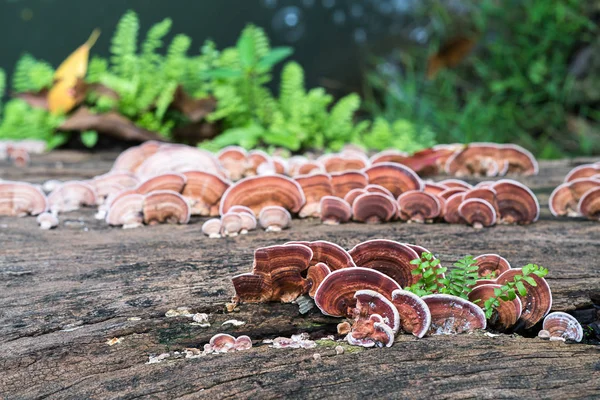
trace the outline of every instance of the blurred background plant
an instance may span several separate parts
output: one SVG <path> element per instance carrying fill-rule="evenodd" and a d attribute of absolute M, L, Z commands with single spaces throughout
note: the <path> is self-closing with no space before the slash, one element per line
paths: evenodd
<path fill-rule="evenodd" d="M 600 63 L 596 25 L 592 20 L 593 13 L 586 2 L 575 0 L 527 0 L 511 1 L 481 0 L 459 14 L 451 12 L 445 1 L 427 1 L 424 7 L 430 46 L 417 46 L 407 51 L 397 52 L 386 59 L 376 58 L 372 69 L 368 72 L 365 92 L 367 109 L 375 115 L 390 120 L 400 118 L 413 122 L 420 136 L 424 132 L 434 131 L 438 143 L 485 141 L 519 143 L 543 158 L 553 158 L 577 154 L 597 154 L 600 150 L 600 115 L 597 110 L 599 95 L 598 67 Z M 444 57 L 450 58 L 453 51 L 464 57 L 456 68 L 443 68 Z M 461 54 L 460 42 L 445 44 L 452 38 L 471 41 L 474 48 L 470 54 Z M 428 75 L 427 69 L 442 56 L 442 67 L 437 74 Z"/>

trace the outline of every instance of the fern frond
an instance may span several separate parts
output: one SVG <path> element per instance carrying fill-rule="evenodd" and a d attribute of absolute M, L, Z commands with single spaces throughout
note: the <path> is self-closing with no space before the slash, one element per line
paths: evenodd
<path fill-rule="evenodd" d="M 5 72 L 1 67 L 0 69 L 0 117 L 2 114 L 2 101 L 6 91 L 6 76 Z"/>
<path fill-rule="evenodd" d="M 252 25 L 248 25 L 241 34 L 248 33 L 252 37 L 255 54 L 257 60 L 267 55 L 270 51 L 270 42 L 268 37 L 263 29 L 259 27 Z"/>
<path fill-rule="evenodd" d="M 108 72 L 108 61 L 105 59 L 94 55 L 90 61 L 88 67 L 86 81 L 89 83 L 99 83 L 101 80 L 103 75 Z"/>
<path fill-rule="evenodd" d="M 167 110 L 173 101 L 174 95 L 178 85 L 177 81 L 171 81 L 164 85 L 157 99 L 155 104 L 156 108 L 155 114 L 158 119 L 162 120 Z"/>
<path fill-rule="evenodd" d="M 189 36 L 182 34 L 178 34 L 173 39 L 168 48 L 164 66 L 164 72 L 168 79 L 177 79 L 182 76 L 185 76 L 187 64 L 187 53 L 191 45 L 191 39 Z"/>
<path fill-rule="evenodd" d="M 36 92 L 53 85 L 53 80 L 54 70 L 51 65 L 43 61 L 37 60 L 32 56 L 28 54 L 24 54 L 17 62 L 13 76 L 12 84 L 13 90 L 17 93 L 32 91 Z"/>
<path fill-rule="evenodd" d="M 299 105 L 305 95 L 304 82 L 304 72 L 301 66 L 295 62 L 289 62 L 284 67 L 281 74 L 280 93 L 280 105 L 282 112 L 286 115 L 292 115 Z"/>
<path fill-rule="evenodd" d="M 128 10 L 118 23 L 116 31 L 112 39 L 111 46 L 111 62 L 114 69 L 115 73 L 123 78 L 131 78 L 134 74 L 137 68 L 136 61 L 137 41 L 139 29 L 139 21 L 137 15 L 134 11 Z"/>
<path fill-rule="evenodd" d="M 140 63 L 142 68 L 148 70 L 153 70 L 160 61 L 162 57 L 161 55 L 157 54 L 157 50 L 161 48 L 163 44 L 162 40 L 169 32 L 172 25 L 172 21 L 169 17 L 162 21 L 153 25 L 148 31 L 146 37 L 142 43 L 141 48 L 142 49 Z"/>

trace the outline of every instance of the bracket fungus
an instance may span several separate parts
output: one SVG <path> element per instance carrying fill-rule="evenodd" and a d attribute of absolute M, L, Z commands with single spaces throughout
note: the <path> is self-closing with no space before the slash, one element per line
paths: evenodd
<path fill-rule="evenodd" d="M 186 177 L 186 183 L 181 193 L 191 206 L 191 215 L 214 216 L 219 215 L 219 204 L 222 197 L 226 190 L 230 187 L 230 183 L 219 176 L 212 173 L 200 171 L 187 171 L 182 174 Z"/>
<path fill-rule="evenodd" d="M 464 194 L 470 189 L 461 188 L 463 187 L 450 187 L 439 194 L 438 197 L 439 197 L 446 200 L 456 194 Z"/>
<path fill-rule="evenodd" d="M 485 278 L 491 276 L 496 277 L 508 270 L 512 268 L 510 264 L 504 257 L 496 254 L 483 254 L 474 258 L 478 267 L 478 278 Z"/>
<path fill-rule="evenodd" d="M 278 232 L 289 227 L 291 223 L 292 217 L 290 213 L 284 208 L 280 206 L 268 206 L 261 209 L 259 214 L 258 219 L 260 226 L 268 232 Z"/>
<path fill-rule="evenodd" d="M 139 184 L 139 180 L 135 176 L 128 172 L 109 172 L 109 173 L 95 177 L 90 183 L 95 189 L 99 202 L 107 198 L 112 195 L 115 195 L 124 190 L 134 188 Z"/>
<path fill-rule="evenodd" d="M 222 177 L 225 175 L 216 157 L 211 153 L 207 151 L 183 145 L 163 145 L 157 152 L 146 159 L 143 162 L 136 170 L 136 174 L 140 179 L 144 180 L 162 173 L 171 172 L 200 171 L 209 172 Z"/>
<path fill-rule="evenodd" d="M 242 218 L 240 214 L 235 212 L 229 212 L 221 216 L 221 228 L 220 232 L 221 236 L 232 236 L 230 237 L 237 236 L 241 231 L 243 226 L 243 222 Z"/>
<path fill-rule="evenodd" d="M 471 199 L 467 200 L 463 200 L 458 209 L 459 214 L 461 218 L 476 229 L 478 229 L 495 225 L 497 218 L 496 212 L 492 204 L 482 199 Z"/>
<path fill-rule="evenodd" d="M 383 162 L 374 165 L 364 170 L 368 177 L 369 183 L 382 186 L 389 190 L 394 196 L 396 198 L 401 194 L 410 190 L 424 190 L 424 183 L 414 171 L 404 165 L 391 162 Z"/>
<path fill-rule="evenodd" d="M 317 289 L 314 298 L 316 304 L 323 314 L 336 317 L 348 317 L 353 318 L 355 315 L 356 299 L 354 296 L 357 291 L 367 289 L 372 290 L 382 295 L 387 299 L 391 299 L 392 292 L 401 287 L 396 282 L 386 275 L 373 269 L 358 267 L 352 268 L 345 268 L 334 271 L 328 274 Z"/>
<path fill-rule="evenodd" d="M 369 160 L 365 157 L 357 154 L 348 155 L 342 154 L 328 154 L 319 158 L 317 161 L 321 163 L 327 172 L 332 173 L 358 170 L 362 170 L 370 164 Z"/>
<path fill-rule="evenodd" d="M 163 190 L 168 190 L 181 193 L 186 183 L 187 179 L 185 175 L 178 173 L 165 173 L 150 178 L 139 184 L 136 188 L 136 192 L 142 194 L 147 194 L 154 191 Z"/>
<path fill-rule="evenodd" d="M 143 194 L 133 193 L 118 198 L 111 203 L 106 217 L 106 221 L 109 225 L 118 226 L 123 226 L 123 228 L 132 228 L 142 226 L 144 218 L 143 217 L 143 208 L 145 197 Z"/>
<path fill-rule="evenodd" d="M 346 339 L 350 345 L 356 346 L 369 347 L 377 346 L 384 347 L 389 347 L 393 344 L 395 336 L 393 330 L 383 321 L 382 317 L 376 314 L 374 314 L 367 318 L 356 321 L 351 332 L 346 337 Z"/>
<path fill-rule="evenodd" d="M 520 319 L 524 324 L 524 328 L 527 329 L 532 327 L 548 314 L 552 306 L 552 296 L 550 288 L 546 280 L 533 274 L 528 275 L 535 280 L 537 286 L 533 286 L 523 280 L 522 282 L 528 293 L 524 296 L 520 296 L 517 292 L 517 296 L 522 300 L 523 310 Z M 522 268 L 514 268 L 506 271 L 496 278 L 496 283 L 502 285 L 513 280 L 515 275 L 522 274 Z"/>
<path fill-rule="evenodd" d="M 37 187 L 28 183 L 7 181 L 0 181 L 0 215 L 13 216 L 38 215 L 48 210 L 48 201 L 44 193 Z"/>
<path fill-rule="evenodd" d="M 242 228 L 240 232 L 242 234 L 246 234 L 250 231 L 256 229 L 257 225 L 257 221 L 255 216 L 252 210 L 247 207 L 243 206 L 234 206 L 230 208 L 229 212 L 234 212 L 239 214 L 242 220 Z"/>
<path fill-rule="evenodd" d="M 402 287 L 405 287 L 417 282 L 420 277 L 419 275 L 413 275 L 412 271 L 415 267 L 410 261 L 419 258 L 417 253 L 408 246 L 391 240 L 381 239 L 375 239 L 363 242 L 352 248 L 349 253 L 357 266 L 361 267 L 374 269 L 390 277 Z"/>
<path fill-rule="evenodd" d="M 325 277 L 331 273 L 331 269 L 323 262 L 319 262 L 318 264 L 312 265 L 308 268 L 307 277 L 306 279 L 309 283 L 309 296 L 314 298 L 317 289 L 325 278 Z"/>
<path fill-rule="evenodd" d="M 164 222 L 172 224 L 188 224 L 190 217 L 190 209 L 187 202 L 179 193 L 173 191 L 163 190 L 149 193 L 144 199 L 142 209 L 144 222 L 151 225 Z"/>
<path fill-rule="evenodd" d="M 417 222 L 419 223 L 430 222 L 439 217 L 442 212 L 442 207 L 443 205 L 437 196 L 423 191 L 411 190 L 403 193 L 397 198 L 398 206 L 398 214 L 400 219 L 404 221 Z"/>
<path fill-rule="evenodd" d="M 51 192 L 48 197 L 49 208 L 54 212 L 67 212 L 76 210 L 83 206 L 95 206 L 98 200 L 95 189 L 88 183 L 81 181 L 69 181 L 63 183 Z"/>
<path fill-rule="evenodd" d="M 356 267 L 355 263 L 349 253 L 345 249 L 338 245 L 329 241 L 319 240 L 320 241 L 305 242 L 301 241 L 289 242 L 285 244 L 301 244 L 309 247 L 313 251 L 313 255 L 309 265 L 313 266 L 319 263 L 324 263 L 329 267 L 331 271 L 338 270 L 343 268 Z"/>
<path fill-rule="evenodd" d="M 584 164 L 576 167 L 571 170 L 566 176 L 564 180 L 566 182 L 570 182 L 576 180 L 576 179 L 589 178 L 594 176 L 600 174 L 600 163 L 593 164 Z"/>
<path fill-rule="evenodd" d="M 53 214 L 49 212 L 44 212 L 38 215 L 36 220 L 39 225 L 41 229 L 48 230 L 54 228 L 58 226 L 59 222 L 58 218 Z"/>
<path fill-rule="evenodd" d="M 299 218 L 314 217 L 319 217 L 320 213 L 319 209 L 321 198 L 333 195 L 333 187 L 331 183 L 331 177 L 327 174 L 317 173 L 319 174 L 295 176 L 294 180 L 301 186 L 306 200 L 305 204 L 299 212 Z"/>
<path fill-rule="evenodd" d="M 550 338 L 558 338 L 572 340 L 579 343 L 583 338 L 583 330 L 581 324 L 572 315 L 562 312 L 552 312 L 546 316 L 543 322 L 543 330 L 549 332 Z"/>
<path fill-rule="evenodd" d="M 406 290 L 398 289 L 392 292 L 392 302 L 398 311 L 400 318 L 400 325 L 403 331 L 410 333 L 419 338 L 422 338 L 429 330 L 431 322 L 431 314 L 428 306 L 420 297 Z"/>
<path fill-rule="evenodd" d="M 493 315 L 488 321 L 488 324 L 495 329 L 499 331 L 506 331 L 516 324 L 522 313 L 523 308 L 522 303 L 519 297 L 515 297 L 515 299 L 511 301 L 499 300 L 499 306 L 495 308 Z M 483 284 L 475 287 L 468 295 L 469 301 L 473 302 L 477 301 L 477 305 L 483 308 L 485 301 L 495 296 L 494 290 L 502 287 L 498 284 Z"/>
<path fill-rule="evenodd" d="M 333 195 L 337 197 L 344 198 L 348 192 L 354 189 L 358 189 L 363 188 L 368 185 L 369 179 L 365 173 L 358 171 L 347 171 L 345 172 L 334 173 L 330 174 L 333 191 Z"/>
<path fill-rule="evenodd" d="M 280 175 L 268 175 L 245 178 L 239 181 L 227 189 L 221 198 L 220 209 L 220 214 L 226 213 L 229 209 L 235 205 L 241 205 L 249 207 L 257 216 L 264 207 L 275 205 L 283 207 L 292 213 L 297 213 L 305 203 L 305 197 L 301 187 L 297 182 L 287 177 Z"/>
<path fill-rule="evenodd" d="M 446 294 L 433 294 L 424 296 L 422 298 L 429 308 L 431 315 L 431 323 L 429 333 L 434 334 L 457 334 L 486 328 L 486 318 L 484 312 L 480 307 L 473 303 L 460 297 Z"/>
<path fill-rule="evenodd" d="M 376 345 L 389 347 L 394 343 L 395 334 L 398 330 L 400 325 L 400 317 L 396 308 L 386 297 L 375 291 L 366 289 L 368 290 L 359 290 L 355 293 L 356 305 L 354 312 L 354 316 L 355 320 L 346 338 L 351 345 L 357 345 L 365 347 L 372 347 Z"/>
<path fill-rule="evenodd" d="M 536 197 L 530 189 L 517 181 L 504 179 L 497 182 L 492 186 L 496 193 L 496 197 L 499 213 L 499 219 L 501 223 L 509 223 L 528 224 L 534 222 L 539 218 L 540 210 L 539 202 Z"/>
<path fill-rule="evenodd" d="M 221 236 L 221 219 L 217 218 L 211 218 L 204 222 L 202 226 L 202 232 L 210 238 L 220 238 Z"/>
<path fill-rule="evenodd" d="M 322 222 L 327 225 L 336 225 L 348 222 L 352 217 L 352 208 L 344 199 L 334 196 L 325 196 L 321 198 L 320 205 L 320 217 Z"/>
<path fill-rule="evenodd" d="M 250 166 L 250 163 L 248 159 L 248 154 L 244 148 L 237 146 L 228 146 L 224 148 L 216 155 L 221 165 L 227 172 L 229 179 L 236 181 L 243 178 Z"/>
<path fill-rule="evenodd" d="M 458 224 L 465 223 L 465 221 L 462 217 L 459 212 L 459 208 L 463 201 L 464 197 L 464 192 L 460 192 L 451 196 L 445 201 L 443 215 L 444 220 L 448 223 L 453 224 Z"/>
<path fill-rule="evenodd" d="M 600 221 L 600 183 L 598 187 L 591 189 L 584 194 L 581 198 L 578 204 L 578 210 L 580 214 L 591 220 Z"/>
<path fill-rule="evenodd" d="M 152 141 L 147 141 L 138 146 L 134 146 L 122 152 L 116 159 L 111 169 L 111 172 L 125 172 L 134 173 L 141 164 L 149 157 L 156 153 L 162 145 L 160 142 Z"/>
<path fill-rule="evenodd" d="M 394 198 L 382 193 L 372 192 L 369 192 L 358 195 L 354 200 L 352 204 L 352 208 L 353 220 L 373 224 L 391 221 L 396 216 L 397 210 L 397 206 Z"/>

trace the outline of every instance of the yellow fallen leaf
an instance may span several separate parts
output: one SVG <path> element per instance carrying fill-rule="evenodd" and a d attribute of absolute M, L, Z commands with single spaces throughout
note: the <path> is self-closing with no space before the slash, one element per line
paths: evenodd
<path fill-rule="evenodd" d="M 92 32 L 92 33 L 87 41 L 67 57 L 56 70 L 54 76 L 55 81 L 59 81 L 63 79 L 79 78 L 83 78 L 87 71 L 89 52 L 91 48 L 95 43 L 101 32 L 97 29 Z"/>
<path fill-rule="evenodd" d="M 69 112 L 77 103 L 75 92 L 75 86 L 77 82 L 77 77 L 72 77 L 70 78 L 64 78 L 54 84 L 54 85 L 47 94 L 48 107 L 51 113 L 56 114 L 61 114 Z"/>

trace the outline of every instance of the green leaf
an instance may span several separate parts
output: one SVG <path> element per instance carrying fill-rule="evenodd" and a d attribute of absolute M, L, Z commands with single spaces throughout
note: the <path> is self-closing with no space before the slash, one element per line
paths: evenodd
<path fill-rule="evenodd" d="M 526 296 L 527 292 L 527 291 L 523 283 L 519 281 L 519 282 L 516 283 L 516 287 L 518 291 L 521 296 Z"/>
<path fill-rule="evenodd" d="M 525 281 L 529 284 L 535 287 L 537 284 L 534 278 L 533 278 L 529 276 L 524 276 L 523 279 Z"/>
<path fill-rule="evenodd" d="M 222 79 L 241 78 L 243 75 L 242 71 L 223 68 L 218 69 L 214 69 L 209 71 L 204 72 L 204 76 L 208 78 L 218 79 Z"/>
<path fill-rule="evenodd" d="M 290 47 L 278 47 L 273 49 L 260 59 L 256 67 L 261 70 L 268 70 L 278 63 L 282 61 L 286 58 L 293 54 L 293 49 Z"/>
<path fill-rule="evenodd" d="M 92 130 L 87 130 L 89 131 L 84 131 L 80 133 L 80 138 L 82 142 L 86 147 L 90 148 L 94 147 L 98 140 L 98 134 L 97 132 Z"/>

